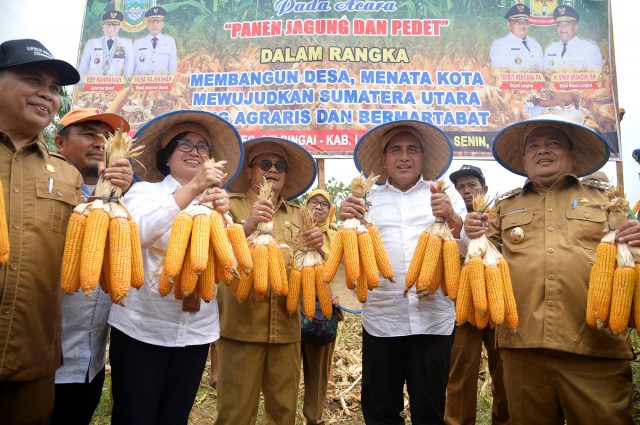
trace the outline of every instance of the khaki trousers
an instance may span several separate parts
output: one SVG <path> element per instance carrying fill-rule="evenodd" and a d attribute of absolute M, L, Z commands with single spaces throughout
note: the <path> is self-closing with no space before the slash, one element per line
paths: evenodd
<path fill-rule="evenodd" d="M 319 425 L 324 424 L 322 417 L 325 404 L 330 370 L 335 345 L 335 341 L 328 344 L 320 345 L 305 343 L 302 344 L 303 369 L 304 377 L 304 395 L 303 414 L 309 425 Z"/>
<path fill-rule="evenodd" d="M 55 388 L 55 373 L 33 381 L 0 381 L 0 423 L 4 424 L 19 425 L 48 425 L 50 421 L 53 411 Z"/>
<path fill-rule="evenodd" d="M 301 364 L 300 356 L 301 342 L 277 344 L 243 342 L 222 338 L 218 341 L 217 348 L 219 357 L 217 415 L 216 425 L 250 425 L 256 422 L 260 392 L 264 394 L 264 413 L 262 425 L 294 425 L 296 417 L 296 405 L 298 394 Z"/>
<path fill-rule="evenodd" d="M 491 390 L 493 398 L 492 413 L 492 425 L 506 425 L 510 424 L 507 401 L 503 379 L 503 368 L 498 349 L 495 346 L 495 330 L 488 327 L 483 330 L 469 324 L 456 327 L 451 356 L 451 366 L 448 383 L 445 411 L 445 422 L 449 425 L 473 425 L 476 421 L 477 397 L 477 387 L 483 341 L 488 353 L 488 366 L 492 381 Z"/>
<path fill-rule="evenodd" d="M 545 349 L 512 349 L 502 348 L 500 352 L 503 360 L 505 375 L 505 383 L 512 423 L 519 425 L 562 425 L 566 419 L 566 425 L 585 425 L 633 424 L 633 389 L 631 369 L 628 360 L 599 358 Z"/>

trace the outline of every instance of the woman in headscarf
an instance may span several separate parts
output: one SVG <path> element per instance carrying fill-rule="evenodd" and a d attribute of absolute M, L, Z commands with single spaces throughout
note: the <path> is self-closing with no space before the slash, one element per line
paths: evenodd
<path fill-rule="evenodd" d="M 243 151 L 238 132 L 226 121 L 211 113 L 199 111 L 176 111 L 155 118 L 137 132 L 136 142 L 146 147 L 134 168 L 142 182 L 134 184 L 123 199 L 133 218 L 139 225 L 145 276 L 145 283 L 139 291 L 131 291 L 126 300 L 126 306 L 113 305 L 110 314 L 111 334 L 110 357 L 114 405 L 112 415 L 112 424 L 186 424 L 196 395 L 204 368 L 210 343 L 217 340 L 220 334 L 218 308 L 215 299 L 208 303 L 203 302 L 197 294 L 177 300 L 172 293 L 164 297 L 159 296 L 158 286 L 173 220 L 183 209 L 196 202 L 211 202 L 218 212 L 229 211 L 229 198 L 223 187 L 233 179 L 242 160 Z M 227 161 L 225 170 L 211 162 L 210 158 Z"/>
<path fill-rule="evenodd" d="M 309 425 L 323 424 L 322 416 L 326 400 L 327 387 L 330 374 L 333 354 L 337 332 L 338 322 L 341 318 L 341 310 L 337 307 L 337 297 L 333 296 L 334 306 L 332 317 L 327 319 L 323 316 L 318 302 L 316 300 L 316 312 L 314 318 L 310 321 L 302 314 L 302 350 L 304 382 L 304 393 L 303 414 Z M 335 223 L 335 207 L 332 203 L 332 197 L 330 193 L 322 189 L 315 189 L 309 193 L 303 206 L 310 211 L 317 222 L 316 226 L 323 232 L 323 241 L 322 254 L 327 257 L 335 240 L 337 229 Z"/>

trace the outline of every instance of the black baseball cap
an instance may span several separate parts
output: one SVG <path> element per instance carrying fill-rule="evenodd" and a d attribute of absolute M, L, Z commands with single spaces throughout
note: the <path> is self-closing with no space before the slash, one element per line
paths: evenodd
<path fill-rule="evenodd" d="M 465 164 L 458 170 L 450 174 L 449 178 L 450 178 L 451 182 L 455 185 L 457 180 L 462 177 L 473 176 L 477 177 L 482 185 L 485 185 L 485 179 L 481 169 L 475 166 Z"/>
<path fill-rule="evenodd" d="M 16 40 L 9 40 L 0 44 L 0 70 L 28 64 L 40 64 L 50 68 L 57 73 L 61 86 L 77 84 L 81 77 L 75 67 L 64 61 L 55 59 L 48 49 L 37 40 L 29 39 L 18 39 Z"/>

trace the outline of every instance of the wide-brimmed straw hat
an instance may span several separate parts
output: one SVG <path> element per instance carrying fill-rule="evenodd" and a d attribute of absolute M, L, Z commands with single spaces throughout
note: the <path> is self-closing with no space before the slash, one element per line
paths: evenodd
<path fill-rule="evenodd" d="M 138 130 L 135 136 L 136 144 L 145 146 L 141 155 L 136 158 L 141 164 L 134 160 L 134 170 L 137 177 L 142 181 L 157 182 L 163 180 L 164 176 L 156 166 L 157 152 L 166 147 L 176 135 L 185 132 L 194 132 L 202 135 L 208 142 L 212 149 L 213 157 L 216 161 L 227 160 L 225 171 L 227 175 L 223 180 L 223 188 L 232 182 L 237 175 L 243 158 L 243 148 L 240 136 L 235 127 L 225 120 L 211 112 L 190 110 L 178 110 L 161 115 L 151 120 Z"/>
<path fill-rule="evenodd" d="M 257 156 L 266 153 L 275 154 L 287 161 L 288 167 L 286 175 L 286 181 L 280 194 L 284 199 L 289 200 L 294 199 L 307 191 L 314 181 L 316 176 L 317 169 L 316 162 L 309 152 L 303 147 L 294 142 L 285 139 L 270 137 L 263 137 L 248 140 L 244 144 L 244 160 L 239 172 L 238 176 L 230 186 L 231 191 L 243 193 L 250 189 L 251 183 L 245 171 Z"/>
<path fill-rule="evenodd" d="M 515 174 L 527 177 L 522 160 L 524 149 L 524 144 L 528 136 L 535 130 L 542 127 L 553 127 L 565 133 L 573 145 L 574 167 L 572 172 L 581 177 L 593 173 L 605 165 L 610 155 L 610 147 L 601 134 L 579 124 L 567 121 L 560 116 L 553 114 L 546 114 L 510 125 L 498 133 L 494 138 L 492 144 L 493 157 L 504 167 Z"/>
<path fill-rule="evenodd" d="M 422 175 L 425 180 L 432 180 L 436 179 L 445 173 L 451 163 L 453 154 L 453 146 L 447 135 L 435 126 L 424 122 L 413 120 L 402 120 L 380 125 L 370 130 L 364 134 L 357 144 L 354 151 L 354 161 L 357 169 L 367 175 L 380 175 L 377 184 L 384 184 L 389 176 L 383 165 L 383 150 L 392 137 L 401 133 L 409 133 L 414 135 L 422 145 L 424 152 L 424 158 L 422 166 Z"/>

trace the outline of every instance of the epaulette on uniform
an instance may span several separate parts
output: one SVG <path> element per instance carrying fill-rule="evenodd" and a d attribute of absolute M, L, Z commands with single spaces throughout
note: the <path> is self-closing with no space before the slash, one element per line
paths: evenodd
<path fill-rule="evenodd" d="M 295 208 L 300 208 L 300 205 L 292 201 L 288 201 L 286 199 L 283 203 Z"/>
<path fill-rule="evenodd" d="M 601 190 L 606 190 L 610 188 L 611 187 L 610 183 L 605 182 L 597 179 L 586 179 L 582 181 L 583 185 Z"/>
<path fill-rule="evenodd" d="M 516 188 L 497 196 L 496 201 L 496 203 L 512 197 L 522 192 L 522 188 L 520 187 Z"/>

